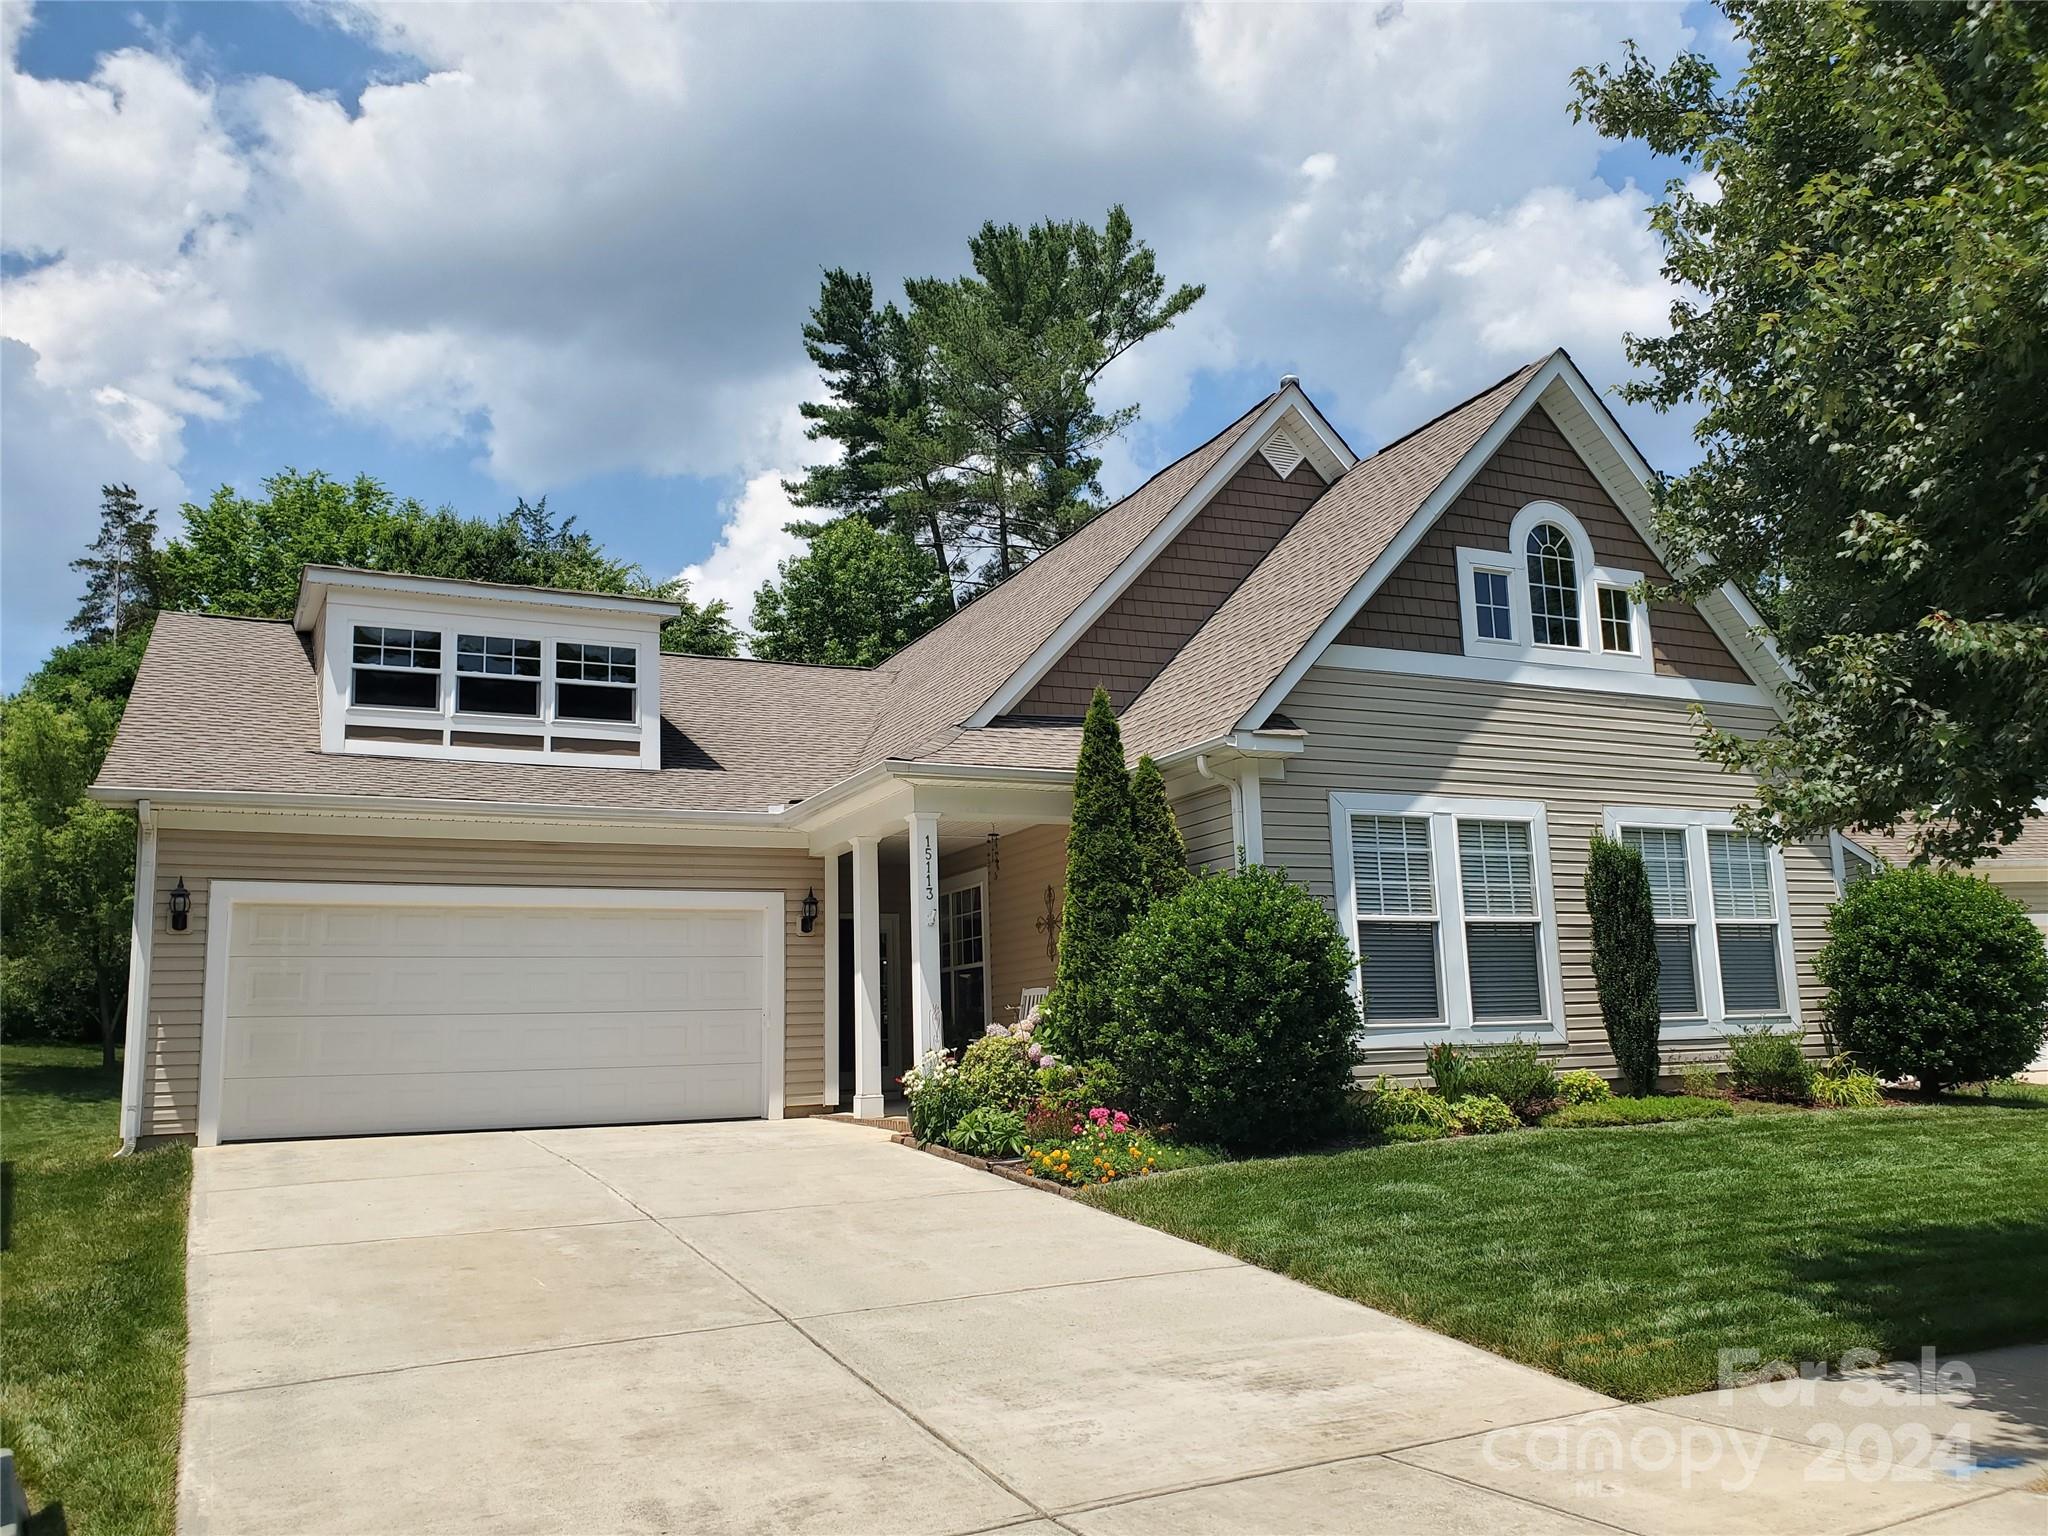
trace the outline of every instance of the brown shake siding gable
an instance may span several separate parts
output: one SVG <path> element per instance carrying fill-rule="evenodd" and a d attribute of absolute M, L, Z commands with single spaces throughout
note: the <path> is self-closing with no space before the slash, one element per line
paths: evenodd
<path fill-rule="evenodd" d="M 1255 454 L 1054 665 L 1019 704 L 1016 713 L 1028 716 L 1080 716 L 1098 683 L 1107 689 L 1117 709 L 1127 708 L 1326 488 L 1316 470 L 1304 461 L 1283 481 L 1260 454 Z"/>
<path fill-rule="evenodd" d="M 1667 572 L 1540 405 L 1536 405 L 1340 635 L 1339 643 L 1450 654 L 1463 652 L 1455 550 L 1460 546 L 1505 550 L 1513 517 L 1532 500 L 1550 500 L 1569 509 L 1583 523 L 1600 564 L 1641 572 L 1655 583 L 1670 580 Z M 1736 683 L 1751 681 L 1709 626 L 1689 604 L 1657 602 L 1649 610 L 1653 657 L 1657 674 Z"/>

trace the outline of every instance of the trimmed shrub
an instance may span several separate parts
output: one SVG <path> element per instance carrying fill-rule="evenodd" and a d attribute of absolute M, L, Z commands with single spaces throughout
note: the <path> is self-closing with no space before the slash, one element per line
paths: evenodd
<path fill-rule="evenodd" d="M 1164 780 L 1152 757 L 1141 756 L 1130 780 L 1133 832 L 1138 855 L 1140 900 L 1143 905 L 1175 896 L 1193 878 L 1188 866 L 1186 846 L 1167 796 Z"/>
<path fill-rule="evenodd" d="M 1439 1134 L 1448 1134 L 1457 1129 L 1457 1118 L 1447 1101 L 1435 1091 L 1393 1084 L 1383 1074 L 1375 1083 L 1363 1113 L 1367 1127 L 1378 1134 L 1389 1134 L 1402 1127 L 1427 1126 Z"/>
<path fill-rule="evenodd" d="M 1651 889 L 1639 851 L 1595 832 L 1586 865 L 1584 884 L 1592 937 L 1592 966 L 1611 1051 L 1632 1093 L 1643 1095 L 1655 1093 L 1660 1073 L 1659 1042 L 1661 1011 L 1658 990 L 1660 972 Z"/>
<path fill-rule="evenodd" d="M 1027 1054 L 1030 1042 L 1010 1035 L 988 1035 L 971 1042 L 962 1055 L 957 1070 L 957 1085 L 967 1110 L 988 1107 L 1004 1111 L 1023 1111 L 1037 1094 L 1038 1074 Z"/>
<path fill-rule="evenodd" d="M 1104 689 L 1097 687 L 1085 719 L 1076 770 L 1055 981 L 1044 1008 L 1047 1035 L 1065 1058 L 1080 1061 L 1105 1054 L 1111 1014 L 1108 987 L 1118 944 L 1140 907 L 1140 859 L 1133 826 L 1130 780 L 1115 712 Z"/>
<path fill-rule="evenodd" d="M 1875 1075 L 1843 1065 L 1828 1065 L 1816 1072 L 1811 1083 L 1812 1101 L 1816 1106 L 1835 1109 L 1881 1107 L 1883 1100 L 1881 1084 Z"/>
<path fill-rule="evenodd" d="M 1753 1025 L 1727 1036 L 1729 1075 L 1734 1092 L 1744 1097 L 1802 1103 L 1811 1101 L 1814 1066 L 1803 1054 L 1801 1034 L 1791 1030 L 1776 1030 L 1767 1025 Z"/>
<path fill-rule="evenodd" d="M 1722 1092 L 1721 1075 L 1719 1069 L 1710 1063 L 1693 1062 L 1682 1065 L 1679 1072 L 1682 1094 L 1693 1097 L 1706 1098 L 1719 1098 Z"/>
<path fill-rule="evenodd" d="M 967 1112 L 946 1136 L 946 1144 L 955 1149 L 978 1157 L 1003 1158 L 1021 1155 L 1026 1141 L 1024 1116 L 1016 1112 L 985 1104 Z"/>
<path fill-rule="evenodd" d="M 1568 1106 L 1609 1100 L 1613 1096 L 1609 1083 L 1596 1073 L 1583 1069 L 1575 1069 L 1558 1075 L 1556 1097 Z"/>
<path fill-rule="evenodd" d="M 1442 1139 L 1455 1134 L 1456 1128 L 1455 1122 L 1447 1127 L 1430 1122 L 1415 1121 L 1392 1124 L 1381 1129 L 1378 1134 L 1389 1142 L 1424 1142 Z"/>
<path fill-rule="evenodd" d="M 1117 1022 L 1108 1053 L 1128 1085 L 1131 1101 L 1149 1124 L 1172 1126 L 1181 1136 L 1236 1148 L 1269 1148 L 1309 1143 L 1337 1129 L 1348 1090 L 1359 1020 L 1350 985 L 1352 952 L 1323 904 L 1276 869 L 1254 866 L 1194 880 L 1176 897 L 1153 905 L 1118 947 L 1112 991 Z"/>
<path fill-rule="evenodd" d="M 1921 868 L 1887 869 L 1854 883 L 1832 909 L 1828 922 L 1829 938 L 1815 961 L 1816 975 L 1829 990 L 1824 1012 L 1835 1042 L 1867 1069 L 1884 1078 L 1913 1077 L 1928 1094 L 1957 1083 L 2003 1078 L 2024 1069 L 2040 1051 L 2048 1015 L 2048 948 L 2021 906 L 1979 878 Z"/>
<path fill-rule="evenodd" d="M 1482 1094 L 1469 1094 L 1449 1104 L 1460 1128 L 1469 1133 L 1490 1134 L 1520 1129 L 1521 1121 L 1508 1105 L 1496 1097 Z"/>
<path fill-rule="evenodd" d="M 1519 1116 L 1528 1116 L 1536 1106 L 1546 1104 L 1558 1097 L 1558 1081 L 1552 1065 L 1542 1057 L 1538 1046 L 1532 1041 L 1517 1039 L 1483 1048 L 1474 1053 L 1464 1073 L 1464 1092 L 1499 1099 Z"/>
<path fill-rule="evenodd" d="M 1603 1127 L 1698 1119 L 1730 1117 L 1734 1110 L 1725 1100 L 1682 1096 L 1649 1096 L 1637 1098 L 1612 1098 L 1569 1105 L 1544 1116 L 1540 1123 L 1546 1128 Z"/>
<path fill-rule="evenodd" d="M 1438 1093 L 1447 1099 L 1462 1097 L 1469 1089 L 1472 1054 L 1469 1048 L 1447 1042 L 1439 1042 L 1430 1046 L 1426 1053 L 1426 1067 Z"/>

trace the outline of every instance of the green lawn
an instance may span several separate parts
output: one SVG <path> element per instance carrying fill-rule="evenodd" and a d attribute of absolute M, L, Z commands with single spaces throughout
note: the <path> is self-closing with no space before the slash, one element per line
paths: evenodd
<path fill-rule="evenodd" d="M 1644 1399 L 1712 1387 L 1721 1349 L 1757 1349 L 1765 1360 L 1834 1360 L 1854 1346 L 1900 1356 L 2048 1340 L 2048 1097 L 2005 1093 L 2001 1102 L 1752 1117 L 1624 1128 L 1545 1130 L 1215 1166 L 1088 1192 L 1089 1202 L 1623 1398 Z"/>
<path fill-rule="evenodd" d="M 97 1047 L 9 1045 L 0 1048 L 0 1148 L 13 1167 L 15 1205 L 8 1249 L 0 1258 L 0 1443 L 13 1447 L 39 1532 L 63 1530 L 81 1536 L 171 1532 L 186 1339 L 184 1251 L 191 1157 L 178 1146 L 117 1160 L 119 1075 L 102 1070 Z"/>

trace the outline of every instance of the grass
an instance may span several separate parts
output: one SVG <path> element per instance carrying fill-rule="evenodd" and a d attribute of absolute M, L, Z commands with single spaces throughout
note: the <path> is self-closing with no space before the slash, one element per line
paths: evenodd
<path fill-rule="evenodd" d="M 2048 1250 L 2048 1112 L 2048 1096 L 2021 1095 L 2010 1102 L 1744 1117 L 1611 1129 L 1542 1130 L 1195 1169 L 1086 1193 L 1088 1202 L 1612 1394 L 1638 1401 L 1714 1386 L 1722 1349 L 1756 1349 L 1764 1361 L 1833 1361 L 1855 1346 L 1894 1356 L 2048 1340 L 2048 1288 L 2041 1285 L 2040 1256 Z"/>
<path fill-rule="evenodd" d="M 1734 1112 L 1725 1100 L 1681 1096 L 1661 1095 L 1641 1098 L 1613 1097 L 1562 1107 L 1544 1115 L 1540 1123 L 1547 1127 L 1570 1128 L 1607 1127 L 1714 1118 L 1730 1118 Z"/>
<path fill-rule="evenodd" d="M 9 1246 L 0 1263 L 0 1442 L 12 1447 L 33 1509 L 32 1531 L 89 1536 L 171 1532 L 186 1341 L 184 1253 L 191 1157 L 184 1147 L 168 1147 L 117 1160 L 119 1075 L 101 1068 L 97 1046 L 0 1045 L 0 1142 L 13 1169 L 13 1206 Z"/>

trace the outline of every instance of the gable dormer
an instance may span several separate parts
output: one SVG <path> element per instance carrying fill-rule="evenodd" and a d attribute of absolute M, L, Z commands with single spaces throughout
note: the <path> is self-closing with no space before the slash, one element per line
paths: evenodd
<path fill-rule="evenodd" d="M 321 693 L 322 752 L 656 769 L 660 766 L 660 629 L 678 606 L 661 600 L 309 565 L 303 573 L 293 623 L 311 642 Z"/>

